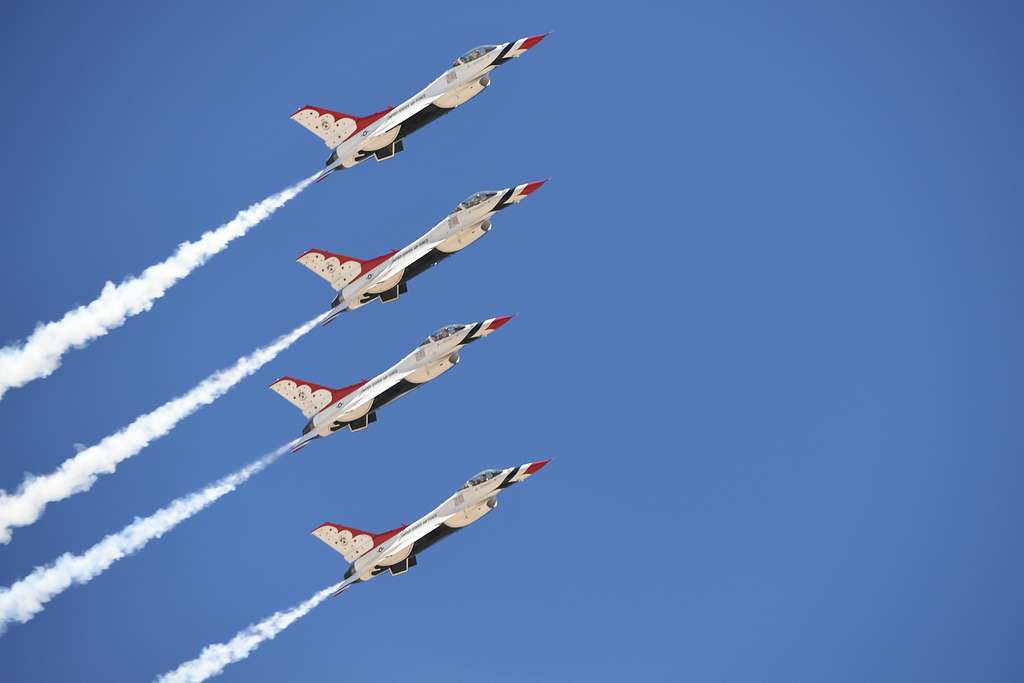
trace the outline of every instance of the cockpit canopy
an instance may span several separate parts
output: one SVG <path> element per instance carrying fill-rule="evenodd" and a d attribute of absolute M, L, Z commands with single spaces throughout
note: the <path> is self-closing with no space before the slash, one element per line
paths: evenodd
<path fill-rule="evenodd" d="M 477 205 L 497 195 L 498 193 L 494 191 L 487 191 L 483 192 L 479 192 L 469 197 L 458 205 L 457 210 L 467 209 Z"/>
<path fill-rule="evenodd" d="M 449 325 L 438 330 L 423 341 L 420 345 L 421 346 L 444 339 L 466 327 L 465 325 Z"/>
<path fill-rule="evenodd" d="M 489 480 L 497 476 L 502 473 L 502 470 L 496 469 L 488 469 L 479 473 L 467 481 L 462 488 L 466 488 L 480 484 Z"/>
<path fill-rule="evenodd" d="M 456 67 L 473 61 L 495 49 L 498 46 L 492 45 L 486 45 L 482 46 L 479 46 L 467 52 L 453 62 L 452 67 Z"/>

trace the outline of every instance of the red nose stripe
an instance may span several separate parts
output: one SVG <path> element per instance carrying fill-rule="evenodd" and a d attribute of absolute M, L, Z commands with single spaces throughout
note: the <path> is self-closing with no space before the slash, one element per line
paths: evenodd
<path fill-rule="evenodd" d="M 496 330 L 504 325 L 511 320 L 515 316 L 503 316 L 494 319 L 488 326 L 487 329 L 492 331 Z"/>
<path fill-rule="evenodd" d="M 529 37 L 523 41 L 519 49 L 526 50 L 531 48 L 537 44 L 546 37 L 546 34 L 542 34 Z"/>
<path fill-rule="evenodd" d="M 535 462 L 531 463 L 527 469 L 526 472 L 527 475 L 531 475 L 535 473 L 541 469 L 550 462 L 550 458 L 549 460 Z"/>
<path fill-rule="evenodd" d="M 535 181 L 527 184 L 523 189 L 520 194 L 525 196 L 530 194 L 540 188 L 547 181 Z"/>

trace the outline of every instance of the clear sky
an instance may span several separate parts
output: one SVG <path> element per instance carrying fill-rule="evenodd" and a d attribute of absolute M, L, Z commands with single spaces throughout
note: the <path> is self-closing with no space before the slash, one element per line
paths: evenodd
<path fill-rule="evenodd" d="M 292 260 L 310 246 L 368 258 L 409 243 L 471 193 L 551 176 L 551 183 L 497 220 L 489 236 L 416 280 L 398 304 L 373 304 L 314 333 L 85 493 L 57 504 L 0 550 L 0 585 L 6 586 L 65 551 L 76 551 L 298 435 L 305 418 L 265 387 L 283 373 L 339 387 L 384 370 L 440 325 L 517 312 L 509 327 L 465 351 L 459 368 L 383 410 L 370 430 L 327 438 L 276 464 L 212 507 L 0 638 L 0 677 L 6 681 L 147 680 L 340 578 L 346 563 L 307 532 L 325 519 L 378 532 L 421 516 L 477 471 L 551 457 L 549 468 L 503 495 L 496 513 L 425 554 L 408 575 L 376 579 L 324 604 L 225 674 L 223 680 L 546 681 L 1012 681 L 1024 678 L 1021 479 L 1024 318 L 1021 314 L 1021 12 L 1016 3 L 549 3 L 500 3 L 25 3 L 9 7 L 0 26 L 0 184 L 3 200 L 0 335 L 8 343 L 98 295 L 103 283 L 140 271 L 246 206 L 316 171 L 329 151 L 287 116 L 303 103 L 364 115 L 408 98 L 469 47 L 555 30 L 537 49 L 498 70 L 485 94 L 409 138 L 397 159 L 366 163 L 311 188 L 120 329 L 67 357 L 55 375 L 8 393 L 0 403 L 0 488 L 15 489 L 26 471 L 43 473 L 245 353 L 317 314 L 333 297 L 328 287 Z"/>

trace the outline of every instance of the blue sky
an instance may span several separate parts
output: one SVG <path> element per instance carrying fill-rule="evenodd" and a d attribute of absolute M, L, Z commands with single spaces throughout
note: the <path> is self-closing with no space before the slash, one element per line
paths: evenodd
<path fill-rule="evenodd" d="M 382 411 L 372 429 L 319 442 L 281 461 L 206 511 L 0 638 L 1 677 L 14 681 L 150 679 L 276 610 L 298 603 L 345 572 L 343 560 L 307 533 L 325 519 L 377 532 L 417 518 L 478 470 L 552 457 L 551 467 L 504 495 L 495 514 L 424 555 L 414 572 L 372 581 L 328 602 L 224 674 L 224 680 L 617 680 L 940 681 L 1021 679 L 1021 503 L 1021 165 L 1020 10 L 1012 4 L 633 3 L 611 7 L 537 1 L 498 7 L 298 3 L 36 4 L 11 8 L 3 21 L 0 185 L 5 206 L 0 334 L 9 343 L 171 253 L 175 246 L 319 168 L 328 150 L 286 117 L 302 103 L 363 115 L 403 101 L 471 46 L 555 30 L 553 37 L 497 72 L 487 93 L 411 137 L 397 159 L 340 173 L 308 191 L 170 291 L 152 310 L 67 358 L 53 376 L 8 393 L 0 404 L 0 488 L 15 489 L 26 471 L 42 473 L 238 357 L 315 315 L 331 298 L 330 289 L 292 260 L 310 246 L 368 258 L 410 242 L 470 193 L 550 176 L 553 182 L 498 220 L 488 238 L 416 280 L 399 304 L 370 306 L 314 333 L 81 496 L 57 504 L 0 550 L 0 586 L 67 551 L 76 551 L 296 436 L 305 419 L 265 386 L 284 373 L 339 387 L 382 371 L 438 326 L 518 312 L 513 324 L 466 352 L 458 369 Z"/>

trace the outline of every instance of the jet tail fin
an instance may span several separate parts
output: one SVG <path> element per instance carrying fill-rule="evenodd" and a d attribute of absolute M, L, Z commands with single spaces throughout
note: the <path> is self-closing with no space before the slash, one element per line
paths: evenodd
<path fill-rule="evenodd" d="M 311 532 L 316 537 L 341 554 L 348 562 L 353 563 L 359 557 L 406 528 L 406 524 L 382 533 L 369 532 L 326 521 Z"/>
<path fill-rule="evenodd" d="M 362 274 L 368 271 L 394 255 L 397 251 L 392 251 L 375 258 L 366 260 L 318 249 L 309 249 L 297 258 L 298 262 L 326 281 L 338 292 Z"/>
<path fill-rule="evenodd" d="M 393 108 L 391 107 L 367 116 L 361 117 L 306 104 L 289 117 L 321 139 L 327 147 L 334 148 L 360 130 L 390 112 Z"/>
<path fill-rule="evenodd" d="M 366 382 L 362 381 L 344 388 L 336 389 L 288 376 L 282 376 L 269 387 L 302 411 L 306 417 L 311 417 L 332 403 L 356 390 Z"/>

